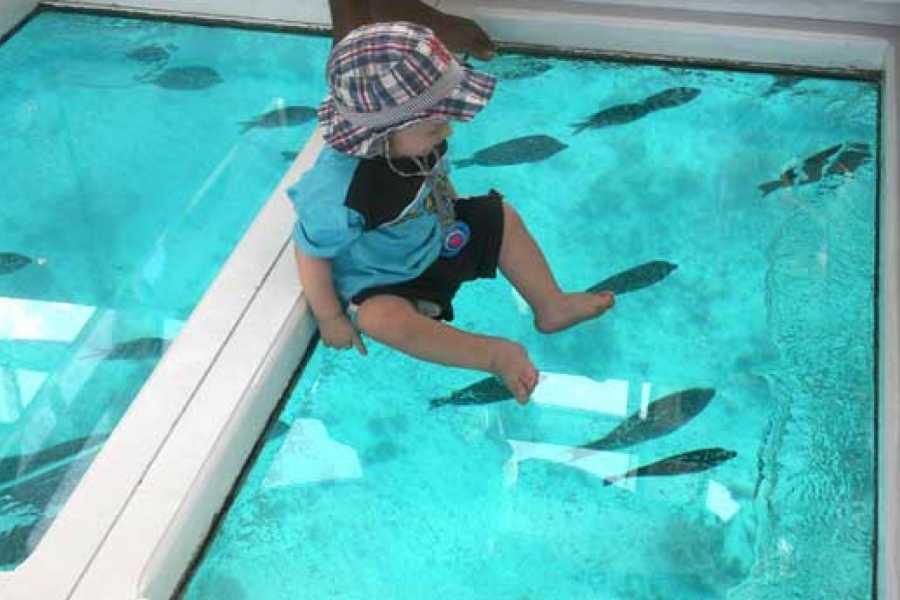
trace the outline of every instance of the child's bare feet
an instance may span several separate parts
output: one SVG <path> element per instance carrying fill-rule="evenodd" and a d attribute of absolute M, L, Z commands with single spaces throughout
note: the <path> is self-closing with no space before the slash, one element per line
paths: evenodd
<path fill-rule="evenodd" d="M 531 362 L 524 347 L 519 344 L 503 340 L 498 340 L 491 362 L 490 371 L 502 379 L 504 383 L 520 404 L 526 404 L 538 381 L 538 371 Z"/>
<path fill-rule="evenodd" d="M 562 294 L 559 300 L 548 304 L 547 308 L 535 312 L 535 326 L 541 333 L 550 333 L 562 330 L 589 319 L 599 316 L 614 305 L 615 299 L 613 292 L 583 292 Z"/>

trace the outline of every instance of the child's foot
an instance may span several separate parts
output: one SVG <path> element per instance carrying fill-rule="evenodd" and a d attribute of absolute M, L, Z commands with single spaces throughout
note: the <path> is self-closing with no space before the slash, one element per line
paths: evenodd
<path fill-rule="evenodd" d="M 526 404 L 538 381 L 538 371 L 531 362 L 524 348 L 519 344 L 499 339 L 491 364 L 491 372 L 502 379 L 504 383 L 520 404 Z"/>
<path fill-rule="evenodd" d="M 562 330 L 586 320 L 598 317 L 615 304 L 615 298 L 612 292 L 584 292 L 563 294 L 560 300 L 551 304 L 548 308 L 535 314 L 535 326 L 541 333 L 550 333 Z"/>

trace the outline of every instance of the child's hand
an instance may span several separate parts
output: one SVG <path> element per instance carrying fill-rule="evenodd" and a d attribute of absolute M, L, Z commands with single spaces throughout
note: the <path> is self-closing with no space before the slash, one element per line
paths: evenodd
<path fill-rule="evenodd" d="M 361 355 L 367 355 L 367 350 L 358 332 L 346 315 L 341 314 L 331 318 L 325 319 L 319 321 L 319 327 L 320 335 L 324 344 L 328 347 L 340 349 L 346 349 L 351 347 L 355 347 Z"/>

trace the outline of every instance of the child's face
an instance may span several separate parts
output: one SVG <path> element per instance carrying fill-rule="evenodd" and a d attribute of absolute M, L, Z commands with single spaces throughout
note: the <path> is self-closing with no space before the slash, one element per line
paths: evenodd
<path fill-rule="evenodd" d="M 452 130 L 447 120 L 425 120 L 391 133 L 388 138 L 391 157 L 425 156 L 452 134 Z"/>

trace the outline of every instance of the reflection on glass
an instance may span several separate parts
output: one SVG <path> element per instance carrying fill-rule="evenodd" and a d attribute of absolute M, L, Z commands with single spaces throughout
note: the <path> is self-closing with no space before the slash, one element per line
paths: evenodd
<path fill-rule="evenodd" d="M 541 372 L 539 381 L 530 400 L 539 404 L 554 405 L 579 410 L 599 412 L 612 415 L 621 416 L 627 412 L 629 382 L 625 380 L 610 379 L 603 381 L 597 381 L 585 376 L 548 372 Z"/>
<path fill-rule="evenodd" d="M 262 484 L 263 489 L 345 479 L 356 479 L 362 477 L 362 468 L 357 452 L 351 447 L 337 442 L 329 437 L 327 430 L 321 421 L 312 419 L 298 419 L 292 424 L 270 466 Z"/>
<path fill-rule="evenodd" d="M 297 106 L 316 104 L 324 90 L 321 72 L 330 44 L 321 38 L 123 18 L 42 11 L 0 47 L 0 185 L 0 467 L 0 569 L 14 569 L 31 551 L 176 336 L 241 236 L 278 183 L 286 168 L 281 152 L 298 146 L 312 131 L 313 121 L 297 122 L 305 111 L 283 111 L 291 118 L 280 121 L 257 117 L 282 106 L 285 98 Z M 255 66 L 233 61 L 233 56 L 264 54 L 268 60 Z"/>

